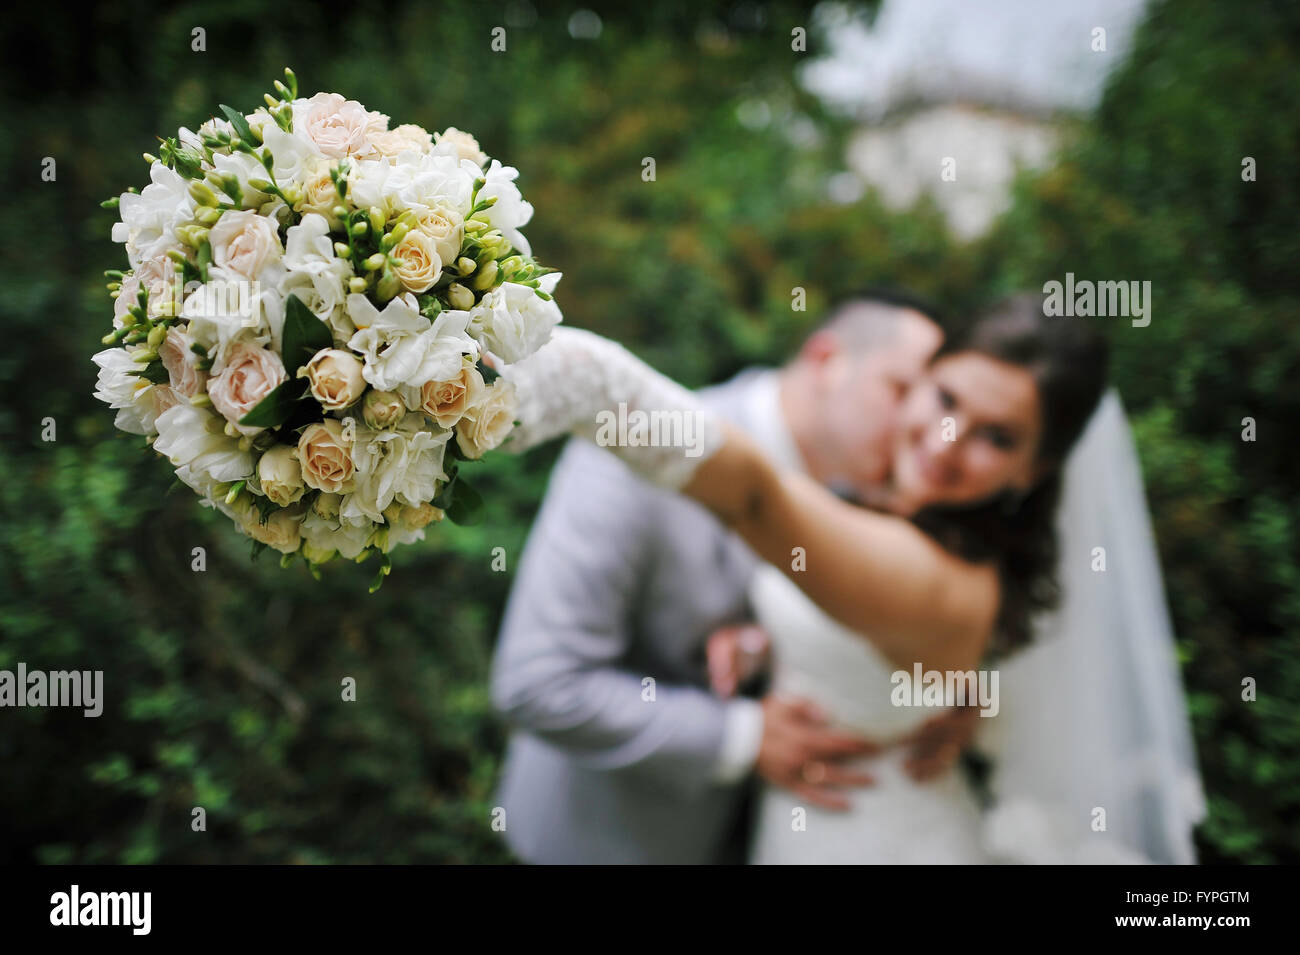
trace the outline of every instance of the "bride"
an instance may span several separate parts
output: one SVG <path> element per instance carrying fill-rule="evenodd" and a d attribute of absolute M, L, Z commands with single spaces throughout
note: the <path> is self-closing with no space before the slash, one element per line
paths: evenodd
<path fill-rule="evenodd" d="M 706 440 L 702 455 L 664 447 L 609 447 L 647 479 L 699 501 L 739 534 L 770 566 L 754 582 L 753 603 L 787 663 L 778 668 L 775 688 L 815 696 L 845 725 L 878 736 L 905 733 L 933 713 L 891 705 L 892 671 L 967 672 L 1028 646 L 1035 618 L 1056 603 L 1056 513 L 1064 462 L 1102 397 L 1106 366 L 1104 343 L 1086 323 L 1045 319 L 1036 297 L 1024 296 L 1001 303 L 944 346 L 909 397 L 898 434 L 891 480 L 875 512 L 844 503 L 808 477 L 779 473 L 748 438 L 705 410 L 690 392 L 652 371 L 614 343 L 584 332 L 564 328 L 536 355 L 502 371 L 518 390 L 520 423 L 513 445 L 524 448 L 568 430 L 594 440 L 601 410 L 679 411 L 696 416 Z M 1162 795 L 1160 778 L 1082 820 L 1036 781 L 1036 767 L 1012 759 L 995 846 L 981 835 L 978 807 L 956 773 L 920 786 L 907 780 L 893 759 L 872 757 L 877 784 L 853 813 L 834 814 L 806 808 L 783 790 L 766 791 L 754 844 L 756 862 L 976 862 L 1021 857 L 1059 844 L 1056 861 L 1082 861 L 1093 848 L 1111 846 L 1104 812 L 1121 813 L 1119 830 L 1128 831 L 1130 806 L 1140 801 L 1146 812 L 1179 809 L 1170 798 L 1153 804 L 1146 789 Z M 1066 698 L 1098 688 L 1066 684 L 1045 687 Z M 1067 740 L 1039 740 L 1037 753 L 1050 754 Z M 795 586 L 822 610 L 798 601 Z"/>

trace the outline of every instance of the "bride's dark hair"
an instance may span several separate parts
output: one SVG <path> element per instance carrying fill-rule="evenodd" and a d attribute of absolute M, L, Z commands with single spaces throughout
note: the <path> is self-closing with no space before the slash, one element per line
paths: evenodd
<path fill-rule="evenodd" d="M 1106 384 L 1108 360 L 1106 341 L 1088 319 L 1044 316 L 1041 296 L 1027 292 L 1004 299 L 949 335 L 931 362 L 959 353 L 974 352 L 1027 369 L 1035 380 L 1041 405 L 1043 428 L 1037 459 L 1047 472 L 1026 495 L 1008 491 L 982 504 L 925 508 L 914 517 L 914 522 L 949 550 L 972 562 L 995 561 L 999 568 L 1003 593 L 990 654 L 1000 655 L 1029 643 L 1035 614 L 1055 607 L 1061 595 L 1057 575 L 1058 551 L 1055 522 L 1061 486 L 1061 466 L 1097 406 Z"/>

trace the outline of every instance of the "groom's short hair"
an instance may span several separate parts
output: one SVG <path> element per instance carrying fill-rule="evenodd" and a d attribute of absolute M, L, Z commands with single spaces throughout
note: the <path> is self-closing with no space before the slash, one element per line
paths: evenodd
<path fill-rule="evenodd" d="M 934 304 L 911 292 L 888 287 L 872 287 L 856 292 L 840 301 L 831 311 L 817 330 L 831 333 L 848 351 L 861 352 L 888 345 L 895 341 L 904 315 L 908 310 L 919 313 L 943 329 L 944 322 Z"/>

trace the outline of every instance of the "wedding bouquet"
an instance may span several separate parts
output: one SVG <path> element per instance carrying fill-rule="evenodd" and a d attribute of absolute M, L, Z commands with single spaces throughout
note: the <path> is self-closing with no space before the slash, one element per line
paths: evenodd
<path fill-rule="evenodd" d="M 300 555 L 319 580 L 318 566 L 338 555 L 359 561 L 377 553 L 381 565 L 370 590 L 389 572 L 391 548 L 420 539 L 431 521 L 473 521 L 482 502 L 460 472 L 460 463 L 496 448 L 515 424 L 513 387 L 489 366 L 519 361 L 543 345 L 562 316 L 551 295 L 561 275 L 536 263 L 522 231 L 533 211 L 514 184 L 518 171 L 484 155 L 474 137 L 453 127 L 432 136 L 418 125 L 390 126 L 388 118 L 334 92 L 299 99 L 295 76 L 289 70 L 262 107 L 247 115 L 222 105 L 224 115 L 162 140 L 157 158 L 148 154 L 151 184 L 104 203 L 121 213 L 112 238 L 125 244 L 130 270 L 106 272 L 115 301 L 113 331 L 103 338 L 96 396 L 117 410 L 116 427 L 142 436 L 175 467 L 177 477 L 254 539 L 253 557 L 267 546 L 281 552 L 284 567 Z"/>

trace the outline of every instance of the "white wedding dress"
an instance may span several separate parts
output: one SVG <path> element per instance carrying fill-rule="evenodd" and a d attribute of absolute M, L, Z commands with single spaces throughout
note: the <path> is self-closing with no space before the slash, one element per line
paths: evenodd
<path fill-rule="evenodd" d="M 918 783 L 906 774 L 902 764 L 907 747 L 894 747 L 879 755 L 845 764 L 873 775 L 876 785 L 844 790 L 852 806 L 845 812 L 814 807 L 789 790 L 765 785 L 761 791 L 751 846 L 751 862 L 758 864 L 964 864 L 988 862 L 980 846 L 980 812 L 962 771 L 957 766 L 935 779 Z M 891 674 L 896 669 L 865 639 L 827 616 L 778 570 L 763 564 L 755 575 L 749 594 L 758 623 L 770 634 L 773 650 L 773 691 L 811 699 L 826 712 L 836 727 L 885 742 L 908 733 L 942 711 L 934 707 L 904 707 L 891 705 Z"/>

